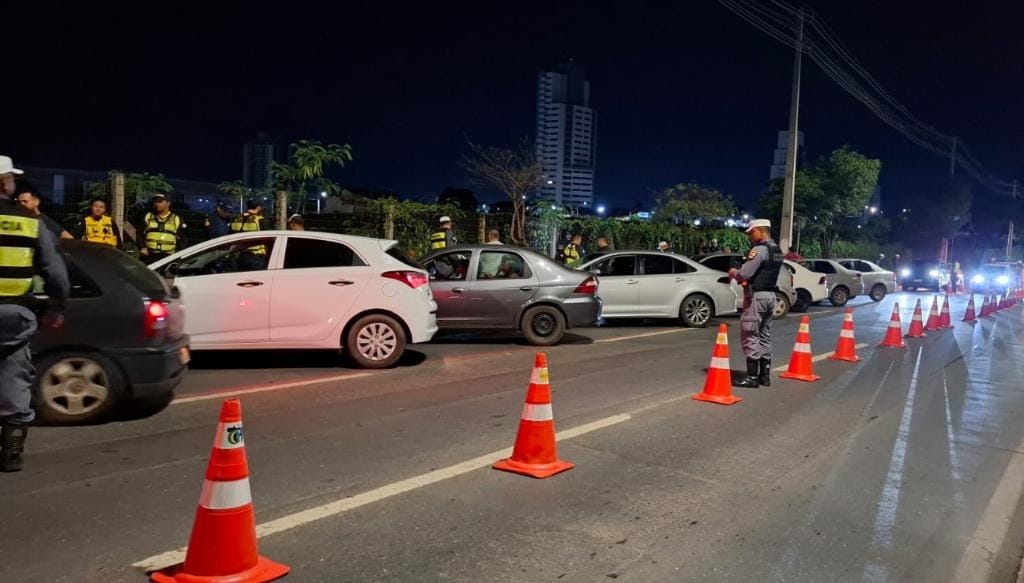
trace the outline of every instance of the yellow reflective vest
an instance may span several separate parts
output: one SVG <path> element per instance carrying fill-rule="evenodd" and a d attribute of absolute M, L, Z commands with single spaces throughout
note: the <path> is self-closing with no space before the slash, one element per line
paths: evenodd
<path fill-rule="evenodd" d="M 261 231 L 261 216 L 254 214 L 244 213 L 233 219 L 229 226 L 233 233 Z M 266 255 L 267 251 L 266 245 L 255 245 L 248 248 L 248 251 L 257 255 Z"/>
<path fill-rule="evenodd" d="M 30 293 L 33 288 L 33 277 L 35 273 L 34 259 L 39 237 L 40 221 L 36 218 L 14 214 L 4 211 L 0 216 L 0 298 L 20 297 Z"/>
<path fill-rule="evenodd" d="M 145 246 L 151 251 L 170 254 L 177 250 L 178 242 L 178 233 L 182 225 L 181 219 L 175 214 L 171 212 L 164 220 L 151 213 L 147 213 L 144 218 L 145 228 Z"/>
<path fill-rule="evenodd" d="M 450 239 L 453 245 L 457 244 L 457 240 L 454 235 L 450 231 L 442 230 L 432 234 L 430 238 L 430 247 L 431 251 L 446 248 Z"/>
<path fill-rule="evenodd" d="M 103 216 L 98 220 L 94 219 L 91 215 L 84 218 L 84 240 L 92 242 L 105 244 L 116 247 L 118 243 L 117 238 L 114 233 L 112 219 L 108 216 Z"/>

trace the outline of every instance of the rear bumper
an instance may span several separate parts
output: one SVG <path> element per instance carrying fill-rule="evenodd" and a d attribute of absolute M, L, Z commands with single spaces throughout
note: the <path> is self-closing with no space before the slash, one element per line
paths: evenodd
<path fill-rule="evenodd" d="M 190 339 L 183 335 L 179 340 L 156 348 L 105 350 L 107 355 L 118 363 L 125 375 L 130 397 L 151 397 L 169 394 L 180 383 L 187 368 L 187 363 L 182 363 L 182 351 L 188 349 Z"/>
<path fill-rule="evenodd" d="M 563 302 L 561 306 L 566 316 L 567 324 L 568 328 L 586 327 L 595 326 L 601 318 L 602 300 L 597 296 L 584 296 L 586 297 L 571 298 Z"/>

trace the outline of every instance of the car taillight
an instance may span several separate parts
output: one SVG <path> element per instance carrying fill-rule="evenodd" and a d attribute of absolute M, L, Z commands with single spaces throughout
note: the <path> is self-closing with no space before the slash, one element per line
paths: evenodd
<path fill-rule="evenodd" d="M 819 285 L 826 285 L 826 278 L 827 277 L 823 276 L 819 279 Z"/>
<path fill-rule="evenodd" d="M 421 287 L 428 284 L 429 280 L 427 275 L 419 272 L 411 271 L 389 271 L 381 274 L 383 277 L 402 282 L 414 289 Z"/>
<path fill-rule="evenodd" d="M 144 305 L 144 333 L 146 337 L 153 337 L 167 328 L 169 313 L 167 306 L 163 302 L 157 301 L 146 301 Z"/>
<path fill-rule="evenodd" d="M 598 290 L 598 280 L 594 277 L 589 277 L 580 284 L 573 292 L 577 294 L 596 295 Z"/>

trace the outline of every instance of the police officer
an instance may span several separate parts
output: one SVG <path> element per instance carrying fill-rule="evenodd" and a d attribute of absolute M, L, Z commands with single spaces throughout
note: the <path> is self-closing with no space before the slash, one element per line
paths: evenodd
<path fill-rule="evenodd" d="M 583 238 L 581 234 L 574 234 L 569 242 L 562 250 L 560 254 L 560 259 L 564 265 L 571 268 L 575 268 L 580 262 L 583 256 L 582 243 Z"/>
<path fill-rule="evenodd" d="M 752 247 L 741 268 L 730 270 L 729 275 L 742 284 L 744 291 L 744 300 L 741 321 L 741 339 L 747 365 L 746 377 L 734 386 L 749 388 L 770 385 L 771 361 L 771 347 L 770 330 L 776 298 L 777 280 L 783 264 L 783 252 L 771 238 L 770 221 L 766 219 L 756 219 L 750 222 L 746 231 Z"/>
<path fill-rule="evenodd" d="M 234 219 L 230 225 L 232 233 L 240 233 L 269 230 L 270 226 L 269 220 L 262 216 L 262 204 L 256 199 L 248 201 L 246 211 Z M 247 247 L 239 256 L 239 271 L 257 271 L 267 269 L 267 246 L 263 243 Z"/>
<path fill-rule="evenodd" d="M 106 201 L 102 198 L 95 198 L 91 200 L 90 215 L 85 217 L 81 227 L 83 240 L 118 247 L 120 235 L 116 225 L 106 213 Z"/>
<path fill-rule="evenodd" d="M 63 321 L 63 307 L 70 288 L 65 265 L 57 250 L 56 239 L 48 229 L 41 227 L 40 219 L 10 199 L 14 191 L 13 175 L 21 173 L 7 156 L 0 156 L 0 245 L 22 251 L 0 255 L 0 425 L 0 471 L 13 472 L 21 470 L 24 445 L 27 435 L 27 426 L 35 419 L 31 405 L 31 388 L 35 373 L 28 344 L 37 328 L 36 314 L 27 306 L 32 305 L 33 276 L 39 274 L 44 282 L 44 289 L 49 298 L 48 313 L 44 320 L 48 326 L 59 327 Z"/>
<path fill-rule="evenodd" d="M 143 223 L 144 243 L 140 251 L 143 261 L 147 263 L 152 263 L 175 252 L 183 247 L 182 242 L 184 232 L 186 225 L 179 216 L 170 211 L 170 203 L 165 194 L 157 193 L 152 198 L 152 212 L 146 213 Z"/>
<path fill-rule="evenodd" d="M 439 219 L 439 231 L 433 233 L 430 238 L 430 247 L 431 251 L 447 248 L 458 244 L 457 238 L 453 232 L 451 218 L 447 216 L 441 216 Z"/>

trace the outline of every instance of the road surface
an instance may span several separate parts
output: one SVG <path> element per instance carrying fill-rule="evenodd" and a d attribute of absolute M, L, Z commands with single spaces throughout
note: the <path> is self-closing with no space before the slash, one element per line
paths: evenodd
<path fill-rule="evenodd" d="M 565 344 L 547 350 L 561 457 L 576 463 L 576 469 L 542 481 L 489 469 L 513 442 L 535 350 L 508 336 L 457 335 L 419 346 L 394 370 L 369 372 L 340 367 L 334 355 L 246 353 L 199 355 L 174 401 L 155 416 L 80 428 L 33 428 L 25 472 L 0 476 L 0 582 L 145 581 L 144 568 L 167 564 L 187 542 L 222 398 L 241 397 L 261 553 L 291 566 L 293 581 L 894 581 L 1013 581 L 1024 545 L 1024 515 L 1018 508 L 1024 476 L 1024 390 L 1024 310 L 1017 306 L 973 326 L 959 322 L 966 299 L 953 298 L 954 329 L 909 342 L 908 349 L 878 349 L 895 300 L 900 300 L 905 331 L 916 294 L 895 294 L 877 305 L 862 297 L 852 301 L 861 363 L 816 360 L 817 383 L 775 380 L 771 389 L 735 390 L 745 400 L 729 408 L 689 399 L 702 387 L 716 330 L 694 330 L 641 321 L 573 332 Z M 812 353 L 824 357 L 835 347 L 843 311 L 815 306 L 811 311 Z M 788 363 L 800 317 L 794 315 L 775 323 L 773 341 L 778 366 Z M 728 318 L 732 369 L 743 369 L 736 317 Z"/>

